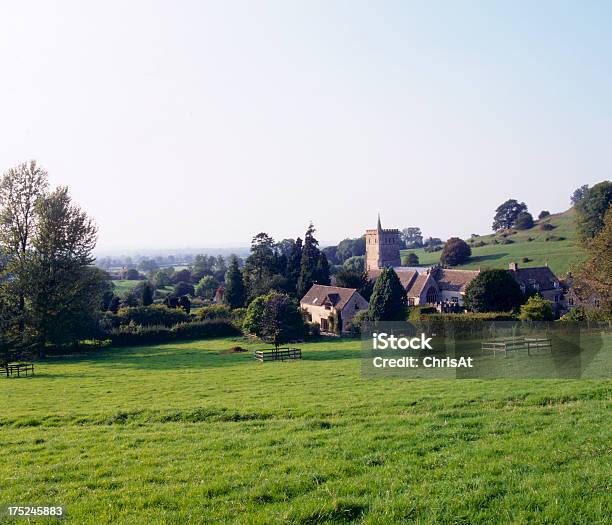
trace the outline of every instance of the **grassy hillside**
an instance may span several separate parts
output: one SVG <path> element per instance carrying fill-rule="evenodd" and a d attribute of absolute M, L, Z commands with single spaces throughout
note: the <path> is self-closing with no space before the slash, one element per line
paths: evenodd
<path fill-rule="evenodd" d="M 38 364 L 34 378 L 0 379 L 1 415 L 0 474 L 3 504 L 66 504 L 67 524 L 218 523 L 396 523 L 445 524 L 536 523 L 583 524 L 604 523 L 610 514 L 610 381 L 591 380 L 363 380 L 360 375 L 360 341 L 340 339 L 302 345 L 303 361 L 263 364 L 254 362 L 251 355 L 223 353 L 236 343 L 252 349 L 260 345 L 229 339 L 110 350 L 77 359 L 55 359 Z"/>
<path fill-rule="evenodd" d="M 516 231 L 505 238 L 498 234 L 484 235 L 473 239 L 475 243 L 483 242 L 487 245 L 480 247 L 472 247 L 472 258 L 468 263 L 459 267 L 470 269 L 485 268 L 507 268 L 509 262 L 514 261 L 518 262 L 520 267 L 542 266 L 547 262 L 553 271 L 560 276 L 564 275 L 572 265 L 579 264 L 584 257 L 582 252 L 576 243 L 576 233 L 574 221 L 575 210 L 571 209 L 563 213 L 554 214 L 541 221 L 536 221 L 533 229 L 522 231 Z M 431 265 L 439 262 L 441 252 L 426 253 L 422 248 L 418 250 L 405 250 L 401 253 L 413 252 L 417 254 L 421 265 Z M 554 229 L 547 231 L 540 229 L 544 223 L 552 225 Z M 523 257 L 527 257 L 532 260 L 526 263 L 522 262 Z M 506 239 L 513 242 L 508 244 L 502 244 Z"/>

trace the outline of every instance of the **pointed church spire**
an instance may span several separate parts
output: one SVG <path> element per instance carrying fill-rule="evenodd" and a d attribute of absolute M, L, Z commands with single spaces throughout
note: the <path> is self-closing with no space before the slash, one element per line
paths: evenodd
<path fill-rule="evenodd" d="M 380 217 L 380 213 L 378 213 L 378 218 L 377 227 L 378 231 L 381 231 L 382 230 Z"/>

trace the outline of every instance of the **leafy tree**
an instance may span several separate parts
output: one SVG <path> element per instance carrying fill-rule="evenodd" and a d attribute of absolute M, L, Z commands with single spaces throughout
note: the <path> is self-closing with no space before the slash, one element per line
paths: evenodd
<path fill-rule="evenodd" d="M 429 253 L 438 251 L 442 249 L 444 242 L 439 238 L 430 237 L 425 240 L 423 244 L 425 252 L 429 252 Z"/>
<path fill-rule="evenodd" d="M 225 283 L 224 302 L 231 308 L 241 308 L 244 306 L 246 298 L 246 292 L 241 271 L 240 272 L 238 258 L 233 254 L 230 259 L 230 263 L 225 278 Z"/>
<path fill-rule="evenodd" d="M 125 295 L 121 301 L 121 307 L 137 307 L 141 305 L 140 300 L 140 293 L 139 295 L 136 290 L 132 290 L 125 294 Z"/>
<path fill-rule="evenodd" d="M 405 255 L 402 255 L 401 260 L 401 265 L 404 266 L 409 266 L 418 265 L 419 263 L 419 259 L 418 257 L 415 253 L 411 252 Z"/>
<path fill-rule="evenodd" d="M 402 285 L 395 271 L 391 268 L 386 268 L 381 273 L 374 285 L 374 288 L 370 300 L 368 312 L 368 318 L 374 321 L 399 321 L 406 320 L 407 312 L 407 298 L 406 291 Z"/>
<path fill-rule="evenodd" d="M 300 268 L 300 273 L 297 285 L 297 293 L 299 297 L 303 297 L 320 276 L 319 273 L 321 269 L 319 261 L 320 256 L 320 252 L 318 248 L 318 242 L 314 236 L 315 228 L 311 222 L 305 235 Z"/>
<path fill-rule="evenodd" d="M 366 281 L 365 277 L 363 273 L 343 269 L 338 272 L 334 275 L 335 281 L 335 285 L 339 287 L 352 288 L 359 289 L 365 285 Z"/>
<path fill-rule="evenodd" d="M 367 300 L 370 298 L 373 290 L 374 283 L 368 279 L 364 272 L 357 272 L 343 269 L 334 275 L 336 286 L 350 288 L 356 288 L 360 294 Z"/>
<path fill-rule="evenodd" d="M 604 225 L 604 216 L 610 207 L 612 200 L 612 182 L 608 181 L 604 181 L 586 190 L 580 201 L 575 205 L 578 233 L 581 241 L 585 243 L 597 235 L 602 229 Z"/>
<path fill-rule="evenodd" d="M 471 247 L 464 241 L 456 237 L 452 237 L 445 243 L 441 256 L 441 263 L 448 266 L 455 266 L 467 262 L 471 255 Z"/>
<path fill-rule="evenodd" d="M 365 262 L 363 256 L 355 256 L 346 260 L 343 265 L 344 270 L 362 273 L 365 271 Z"/>
<path fill-rule="evenodd" d="M 219 286 L 219 282 L 212 275 L 208 275 L 203 277 L 195 287 L 195 295 L 204 299 L 212 300 L 216 291 Z"/>
<path fill-rule="evenodd" d="M 348 259 L 352 257 L 365 255 L 366 247 L 365 236 L 361 236 L 361 237 L 353 239 L 348 238 L 341 241 L 336 248 L 336 258 L 338 263 L 341 264 Z"/>
<path fill-rule="evenodd" d="M 27 274 L 32 240 L 37 224 L 36 204 L 44 196 L 48 186 L 48 176 L 46 171 L 39 167 L 35 160 L 19 165 L 7 171 L 0 181 L 0 246 L 5 257 L 5 262 L 0 273 L 0 292 L 4 297 L 5 326 L 7 331 L 14 326 L 18 331 L 17 337 L 22 343 L 26 317 L 26 300 Z"/>
<path fill-rule="evenodd" d="M 588 184 L 586 184 L 581 186 L 574 191 L 570 197 L 570 201 L 572 205 L 573 206 L 574 206 L 579 202 L 580 202 L 589 188 Z"/>
<path fill-rule="evenodd" d="M 195 255 L 195 258 L 191 270 L 191 274 L 189 279 L 180 279 L 193 282 L 199 282 L 203 277 L 208 276 L 214 276 L 214 268 L 216 260 L 214 256 L 210 256 L 201 254 Z"/>
<path fill-rule="evenodd" d="M 156 273 L 153 278 L 153 283 L 156 289 L 167 287 L 172 285 L 172 280 L 167 271 L 161 270 Z"/>
<path fill-rule="evenodd" d="M 552 303 L 543 299 L 539 294 L 537 294 L 530 297 L 520 308 L 520 320 L 543 321 L 552 321 L 554 318 Z"/>
<path fill-rule="evenodd" d="M 126 280 L 136 280 L 140 279 L 140 274 L 136 269 L 132 268 L 131 268 L 129 269 L 128 269 L 125 275 Z"/>
<path fill-rule="evenodd" d="M 534 223 L 532 215 L 528 212 L 525 211 L 520 213 L 517 217 L 515 224 L 516 229 L 521 230 L 525 230 L 533 228 Z"/>
<path fill-rule="evenodd" d="M 271 277 L 277 273 L 277 267 L 278 263 L 274 240 L 271 236 L 263 232 L 258 234 L 252 239 L 251 248 L 251 252 L 245 263 L 243 273 L 249 299 L 265 293 L 269 290 L 268 284 Z"/>
<path fill-rule="evenodd" d="M 213 266 L 213 275 L 217 281 L 223 281 L 224 277 L 227 270 L 227 264 L 223 256 L 220 255 L 216 257 L 215 262 Z"/>
<path fill-rule="evenodd" d="M 185 268 L 175 272 L 172 276 L 172 280 L 174 284 L 177 284 L 181 282 L 189 283 L 192 280 L 191 271 Z"/>
<path fill-rule="evenodd" d="M 282 344 L 292 341 L 302 339 L 306 333 L 306 329 L 303 316 L 296 302 L 287 295 L 276 292 L 272 292 L 266 295 L 255 298 L 248 307 L 243 326 L 245 332 L 256 336 L 265 341 L 273 343 L 276 349 Z"/>
<path fill-rule="evenodd" d="M 538 216 L 538 219 L 541 220 L 545 218 L 550 216 L 550 212 L 546 210 L 542 210 Z"/>
<path fill-rule="evenodd" d="M 292 252 L 296 241 L 290 238 L 282 240 L 276 244 L 276 249 L 279 254 L 283 255 L 288 258 Z"/>
<path fill-rule="evenodd" d="M 322 253 L 323 253 L 327 256 L 328 262 L 334 265 L 341 264 L 341 261 L 338 260 L 337 253 L 337 246 L 328 246 L 321 249 Z"/>
<path fill-rule="evenodd" d="M 519 203 L 514 199 L 509 199 L 496 208 L 492 229 L 495 231 L 502 229 L 508 229 L 513 227 L 518 217 L 521 212 L 527 211 L 527 207 L 525 203 Z"/>
<path fill-rule="evenodd" d="M 610 292 L 612 288 L 612 207 L 605 215 L 603 228 L 585 247 L 588 257 L 576 273 L 572 287 L 578 297 L 587 304 L 593 299 L 599 300 L 602 311 L 610 313 L 612 309 L 612 296 Z"/>
<path fill-rule="evenodd" d="M 194 286 L 189 283 L 181 281 L 175 285 L 173 294 L 178 297 L 188 295 L 194 296 L 195 294 Z"/>
<path fill-rule="evenodd" d="M 497 270 L 493 269 L 480 272 L 467 286 L 465 292 L 464 302 L 467 309 L 472 312 L 504 312 L 513 310 L 522 304 L 524 298 L 519 286 L 510 273 L 505 270 Z"/>
<path fill-rule="evenodd" d="M 401 238 L 405 244 L 406 248 L 419 248 L 423 246 L 423 236 L 420 228 L 416 227 L 410 227 L 402 230 L 401 234 Z"/>
<path fill-rule="evenodd" d="M 143 306 L 150 306 L 153 302 L 153 298 L 154 288 L 151 283 L 147 281 L 143 285 L 142 289 L 141 302 Z"/>
<path fill-rule="evenodd" d="M 28 270 L 28 298 L 31 305 L 31 325 L 37 336 L 41 355 L 44 355 L 44 348 L 47 343 L 55 344 L 76 343 L 79 339 L 97 335 L 97 323 L 101 299 L 107 274 L 91 265 L 94 260 L 92 253 L 96 243 L 97 230 L 91 219 L 77 205 L 73 204 L 66 188 L 60 187 L 40 200 L 36 204 L 37 224 L 36 233 L 32 242 L 33 253 Z"/>

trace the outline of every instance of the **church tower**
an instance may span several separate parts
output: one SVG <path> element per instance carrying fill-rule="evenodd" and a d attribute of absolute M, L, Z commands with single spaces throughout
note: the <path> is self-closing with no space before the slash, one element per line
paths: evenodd
<path fill-rule="evenodd" d="M 378 216 L 377 229 L 366 229 L 366 258 L 365 265 L 366 271 L 381 269 L 388 267 L 399 267 L 401 263 L 400 260 L 400 245 L 401 247 L 400 232 L 398 229 L 383 229 L 381 225 L 380 214 Z"/>

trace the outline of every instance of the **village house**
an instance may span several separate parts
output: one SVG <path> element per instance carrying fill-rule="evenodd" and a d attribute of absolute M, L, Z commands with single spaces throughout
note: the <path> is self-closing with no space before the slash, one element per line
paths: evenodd
<path fill-rule="evenodd" d="M 314 284 L 300 301 L 300 306 L 306 313 L 309 323 L 319 323 L 322 332 L 332 332 L 347 333 L 350 329 L 350 321 L 359 312 L 368 309 L 369 303 L 353 288 L 347 288 Z"/>
<path fill-rule="evenodd" d="M 528 295 L 539 294 L 544 299 L 552 302 L 556 313 L 566 309 L 564 298 L 563 288 L 559 280 L 548 266 L 527 268 L 519 268 L 516 262 L 509 263 L 509 271 L 515 280 L 519 285 L 523 294 Z"/>

